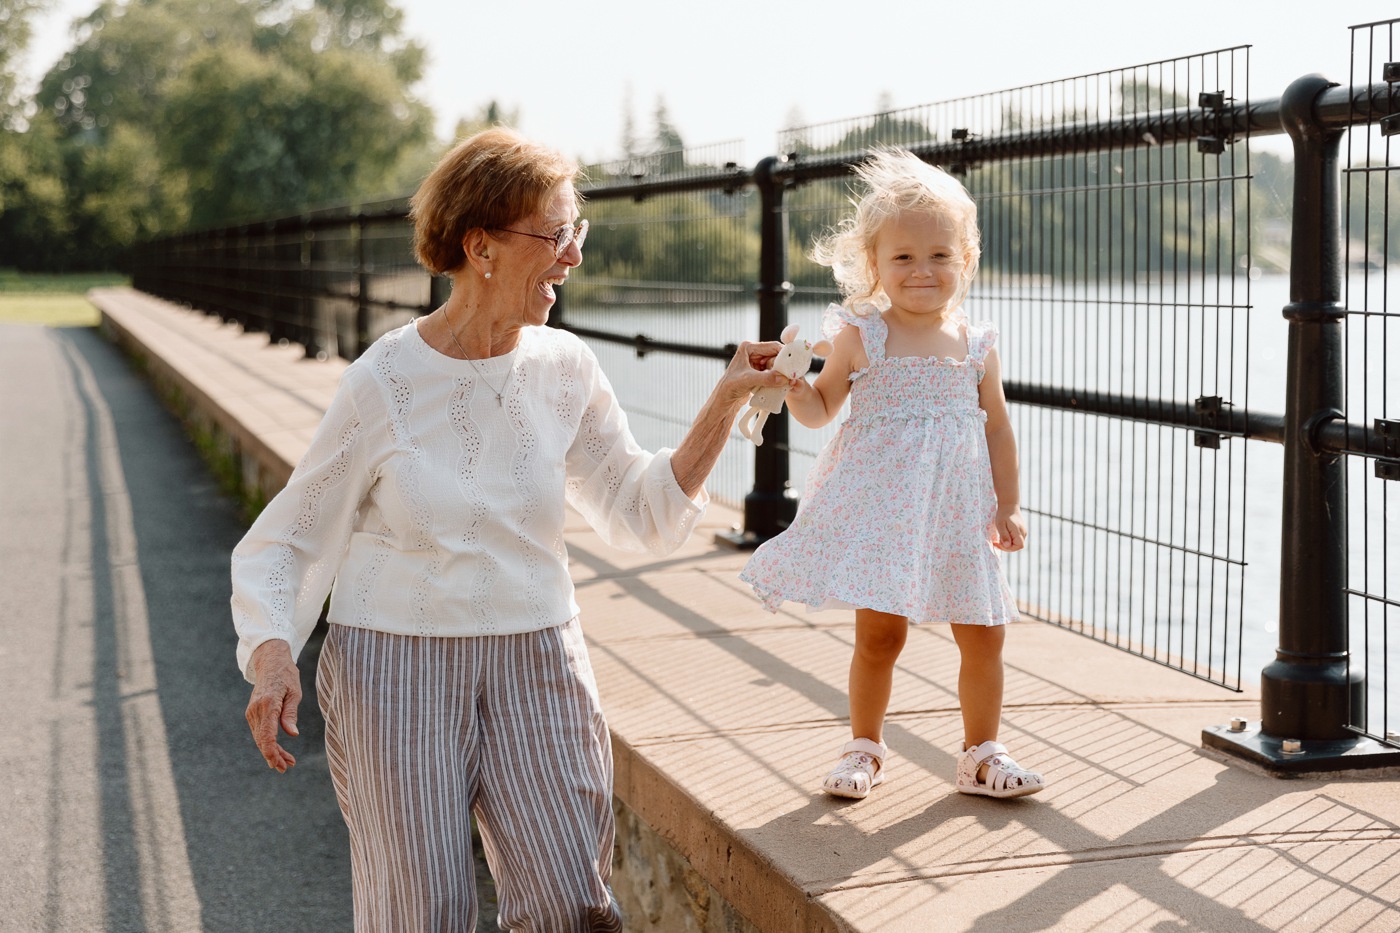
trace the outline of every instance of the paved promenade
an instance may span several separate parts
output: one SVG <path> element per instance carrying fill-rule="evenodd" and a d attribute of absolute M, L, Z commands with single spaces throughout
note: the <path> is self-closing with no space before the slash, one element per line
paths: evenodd
<path fill-rule="evenodd" d="M 235 665 L 228 609 L 228 554 L 243 530 L 233 500 L 221 494 L 183 432 L 115 347 L 91 329 L 0 324 L 0 699 L 6 711 L 0 742 L 0 929 L 8 933 L 190 933 L 196 931 L 349 930 L 350 923 L 347 839 L 324 764 L 319 716 L 305 716 L 299 766 L 279 780 L 253 748 L 242 713 L 248 694 Z"/>
<path fill-rule="evenodd" d="M 853 626 L 842 614 L 765 613 L 735 577 L 746 556 L 710 544 L 737 516 L 714 506 L 689 545 L 665 560 L 617 553 L 575 519 L 567 540 L 601 691 L 613 731 L 619 798 L 671 842 L 705 881 L 762 931 L 1134 930 L 1400 931 L 1400 784 L 1395 775 L 1278 780 L 1202 751 L 1201 728 L 1259 714 L 1257 696 L 1234 694 L 1046 625 L 1021 622 L 1009 632 L 1004 740 L 1022 762 L 1046 771 L 1052 785 L 1038 796 L 1003 802 L 955 794 L 951 782 L 961 729 L 955 698 L 957 654 L 946 629 L 914 629 L 896 674 L 889 726 L 891 780 L 863 803 L 836 802 L 815 789 L 846 734 L 844 686 Z M 141 391 L 90 332 L 0 331 L 3 553 L 1 691 L 23 715 L 0 746 L 17 789 L 4 797 L 6 877 L 0 880 L 0 914 L 45 921 L 17 929 L 344 929 L 348 885 L 330 788 L 279 780 L 248 754 L 241 717 L 245 691 L 232 662 L 221 564 L 240 527 L 187 448 L 172 438 L 160 450 L 128 445 L 107 385 Z M 245 473 L 261 457 L 296 457 L 341 367 L 298 360 L 294 351 L 122 289 L 93 294 L 114 334 L 141 347 L 157 380 L 185 380 L 215 421 L 242 434 Z M 632 915 L 635 928 L 723 930 L 699 891 L 684 922 L 648 927 L 645 902 Z M 266 889 L 286 913 L 234 918 Z M 86 905 L 91 924 L 50 921 L 71 897 Z M 63 520 L 29 533 L 39 497 Z M 303 762 L 317 753 L 315 734 L 297 745 Z M 193 512 L 180 491 L 188 486 L 207 509 Z"/>

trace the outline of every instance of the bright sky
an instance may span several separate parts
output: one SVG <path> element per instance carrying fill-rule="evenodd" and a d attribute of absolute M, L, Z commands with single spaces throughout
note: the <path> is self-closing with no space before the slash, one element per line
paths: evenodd
<path fill-rule="evenodd" d="M 649 138 L 659 97 L 688 146 L 744 140 L 743 160 L 750 165 L 777 150 L 776 134 L 796 109 L 807 124 L 874 112 L 883 93 L 897 109 L 1251 43 L 1251 97 L 1278 97 L 1292 79 L 1314 71 L 1345 83 L 1351 67 L 1349 26 L 1400 16 L 1396 0 L 1355 0 L 1305 5 L 1297 0 L 1177 0 L 1146 3 L 1028 0 L 952 3 L 942 0 L 710 0 L 704 3 L 531 0 L 485 3 L 468 0 L 400 0 L 410 34 L 429 49 L 429 70 L 418 92 L 435 110 L 440 136 L 447 137 L 459 116 L 476 114 L 491 99 L 519 112 L 522 132 L 590 162 L 619 156 L 624 106 L 629 94 L 637 136 Z M 54 0 L 49 13 L 38 17 L 28 65 L 35 81 L 69 47 L 68 25 L 95 6 L 95 0 Z"/>

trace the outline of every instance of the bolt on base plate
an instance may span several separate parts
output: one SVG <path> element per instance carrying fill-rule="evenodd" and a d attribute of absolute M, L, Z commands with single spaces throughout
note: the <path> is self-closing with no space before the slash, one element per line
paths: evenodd
<path fill-rule="evenodd" d="M 1261 732 L 1256 723 L 1254 727 L 1237 731 L 1229 726 L 1210 726 L 1202 730 L 1203 747 L 1212 748 L 1253 763 L 1282 776 L 1357 770 L 1400 768 L 1400 748 L 1393 748 L 1365 736 L 1336 740 L 1301 740 L 1271 736 Z"/>

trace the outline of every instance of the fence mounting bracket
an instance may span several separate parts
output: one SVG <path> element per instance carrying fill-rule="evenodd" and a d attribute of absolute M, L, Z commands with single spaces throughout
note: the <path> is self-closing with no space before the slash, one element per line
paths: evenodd
<path fill-rule="evenodd" d="M 1199 152 L 1209 154 L 1222 154 L 1227 144 L 1233 144 L 1234 138 L 1224 131 L 1224 113 L 1227 98 L 1223 90 L 1208 92 L 1199 92 L 1198 97 L 1198 104 L 1201 108 L 1210 112 L 1214 126 L 1213 130 L 1197 138 L 1197 148 Z"/>
<path fill-rule="evenodd" d="M 960 158 L 948 165 L 948 172 L 954 176 L 965 177 L 971 169 L 976 168 L 977 164 L 970 159 Z M 951 132 L 951 139 L 958 144 L 960 148 L 966 145 L 975 135 L 967 128 L 954 128 Z"/>
<path fill-rule="evenodd" d="M 1375 430 L 1382 443 L 1381 457 L 1375 462 L 1375 476 L 1381 480 L 1400 481 L 1400 420 L 1392 420 L 1376 419 L 1374 423 Z"/>
<path fill-rule="evenodd" d="M 1219 396 L 1203 396 L 1195 399 L 1195 411 L 1200 414 L 1202 424 L 1210 426 L 1194 429 L 1194 443 L 1198 448 L 1220 449 L 1222 432 L 1215 429 L 1219 422 L 1219 416 L 1225 406 L 1231 404 Z"/>
<path fill-rule="evenodd" d="M 1223 110 L 1226 98 L 1223 90 L 1210 92 L 1200 92 L 1198 96 L 1198 105 L 1203 108 L 1217 113 Z"/>

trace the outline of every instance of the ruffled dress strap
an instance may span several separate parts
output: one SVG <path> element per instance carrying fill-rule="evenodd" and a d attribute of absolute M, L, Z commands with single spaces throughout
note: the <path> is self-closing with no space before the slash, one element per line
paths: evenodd
<path fill-rule="evenodd" d="M 820 329 L 823 339 L 834 340 L 836 336 L 846 325 L 853 324 L 859 326 L 858 317 L 853 311 L 842 304 L 836 303 L 830 303 L 823 312 Z"/>
<path fill-rule="evenodd" d="M 969 360 L 974 363 L 977 370 L 979 384 L 985 372 L 985 362 L 987 354 L 995 344 L 999 334 L 997 327 L 990 321 L 982 321 L 968 324 L 967 333 L 968 355 Z"/>
<path fill-rule="evenodd" d="M 854 309 L 838 303 L 830 303 L 824 312 L 821 324 L 822 337 L 832 341 L 845 326 L 854 325 L 859 329 L 868 360 L 873 363 L 884 359 L 884 348 L 888 330 L 876 305 L 863 303 Z"/>

